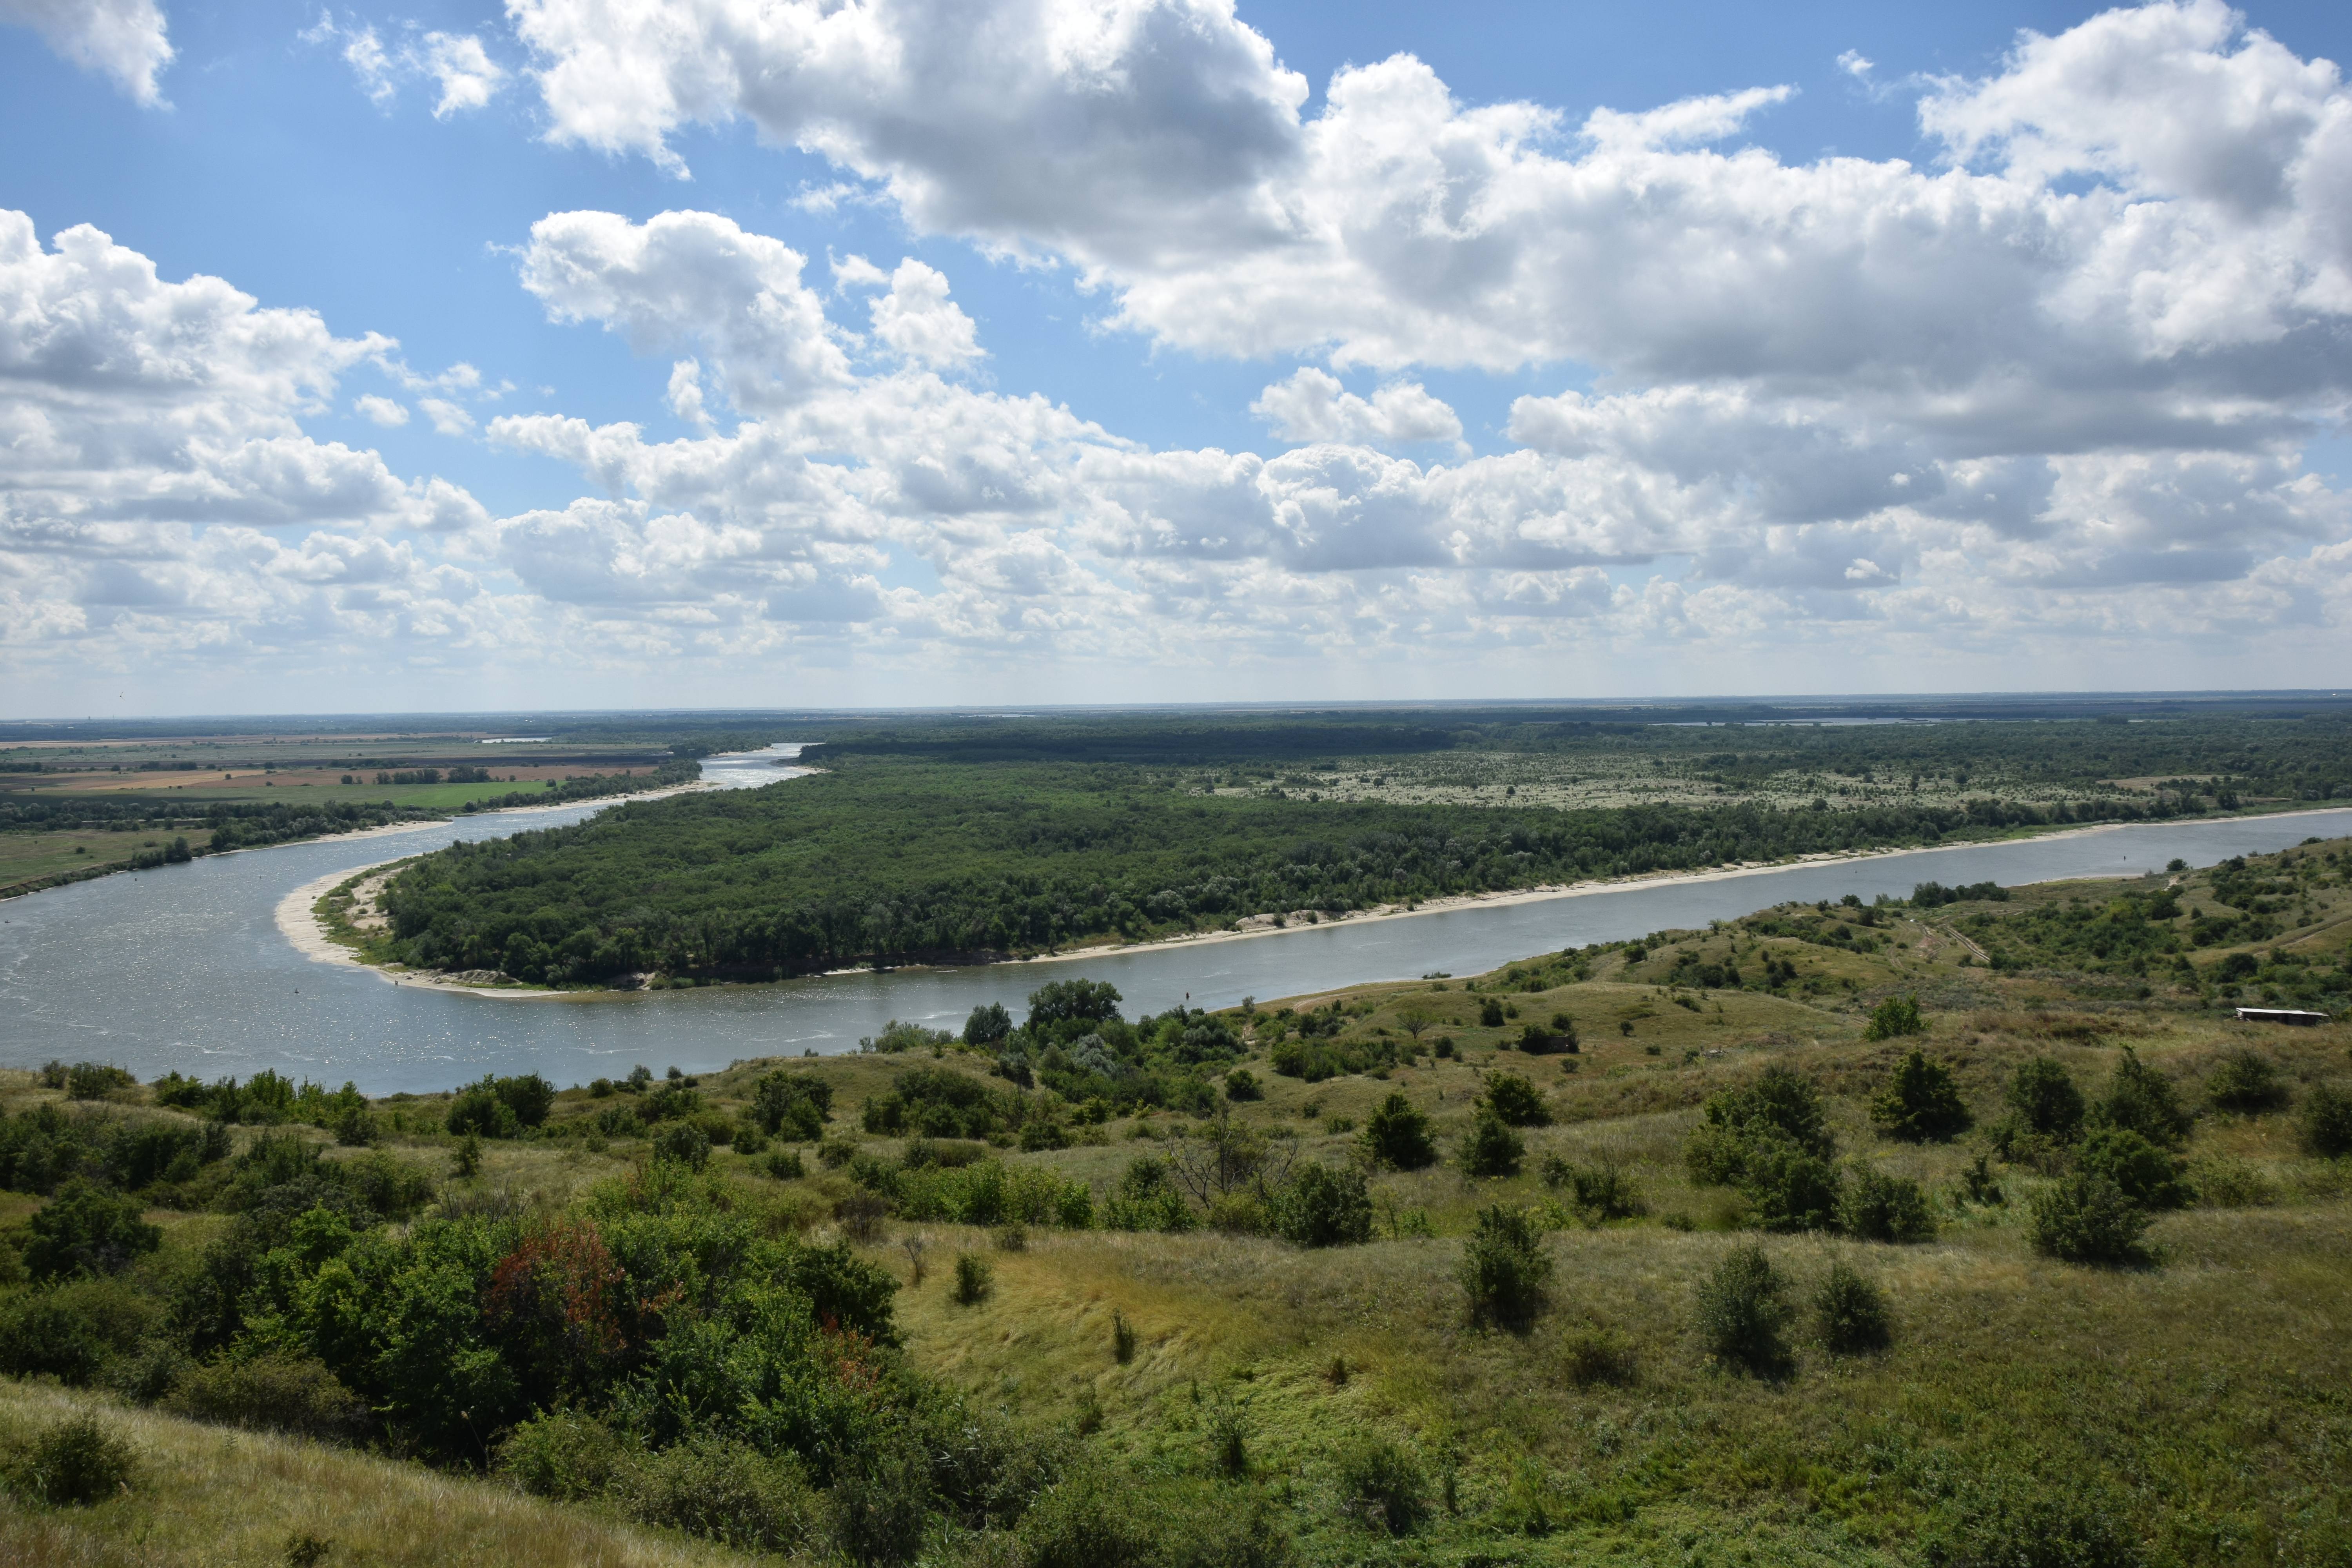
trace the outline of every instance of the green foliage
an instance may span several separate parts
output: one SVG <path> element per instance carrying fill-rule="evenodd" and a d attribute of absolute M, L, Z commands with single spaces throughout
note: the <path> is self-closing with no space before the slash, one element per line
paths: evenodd
<path fill-rule="evenodd" d="M 1927 1059 L 1922 1051 L 1913 1050 L 1898 1065 L 1887 1089 L 1872 1101 L 1873 1122 L 1888 1137 L 1912 1142 L 1947 1142 L 1969 1129 L 1973 1121 L 1948 1067 Z"/>
<path fill-rule="evenodd" d="M 460 1179 L 469 1180 L 478 1175 L 481 1168 L 481 1150 L 478 1135 L 469 1131 L 459 1140 L 453 1162 L 453 1173 Z"/>
<path fill-rule="evenodd" d="M 2133 1131 L 2153 1142 L 2168 1148 L 2177 1147 L 2187 1139 L 2192 1121 L 2169 1079 L 2140 1061 L 2132 1048 L 2126 1047 L 2105 1094 L 2094 1109 L 2090 1120 L 2099 1125 Z"/>
<path fill-rule="evenodd" d="M 2094 1130 L 2078 1147 L 2076 1156 L 2080 1171 L 2112 1183 L 2131 1204 L 2157 1211 L 2186 1206 L 2192 1194 L 2186 1178 L 2186 1162 L 2127 1127 L 2107 1126 Z"/>
<path fill-rule="evenodd" d="M 45 1102 L 13 1117 L 0 1112 L 0 1189 L 47 1194 L 71 1179 L 81 1178 L 110 1184 L 128 1191 L 194 1182 L 207 1168 L 228 1154 L 231 1140 L 219 1122 L 194 1123 L 182 1118 L 119 1114 L 90 1109 L 68 1110 Z"/>
<path fill-rule="evenodd" d="M 1761 1247 L 1753 1244 L 1737 1248 L 1724 1258 L 1699 1288 L 1696 1306 L 1696 1327 L 1706 1352 L 1723 1363 L 1769 1376 L 1785 1372 L 1791 1360 L 1782 1334 L 1791 1316 L 1786 1279 L 1769 1262 Z"/>
<path fill-rule="evenodd" d="M 993 1280 L 992 1267 L 984 1258 L 969 1252 L 958 1254 L 955 1259 L 953 1297 L 959 1305 L 976 1305 L 986 1299 L 992 1289 Z"/>
<path fill-rule="evenodd" d="M 452 1100 L 446 1125 L 453 1134 L 471 1134 L 493 1138 L 511 1138 L 522 1130 L 542 1125 L 551 1109 L 555 1092 L 552 1084 L 538 1074 L 502 1078 L 491 1074 L 460 1091 Z"/>
<path fill-rule="evenodd" d="M 990 1002 L 974 1007 L 963 1029 L 961 1038 L 966 1045 L 982 1047 L 992 1047 L 1002 1043 L 1013 1030 L 1011 1016 L 1001 1003 Z"/>
<path fill-rule="evenodd" d="M 1236 1068 L 1225 1075 L 1223 1085 L 1226 1099 L 1236 1103 L 1264 1100 L 1264 1090 L 1255 1075 L 1244 1068 Z"/>
<path fill-rule="evenodd" d="M 832 1100 L 832 1086 L 815 1075 L 778 1071 L 765 1074 L 753 1085 L 749 1113 L 752 1121 L 770 1136 L 787 1138 L 796 1142 L 814 1142 L 822 1139 L 824 1121 L 829 1119 Z"/>
<path fill-rule="evenodd" d="M 698 1173 L 708 1165 L 711 1150 L 710 1139 L 700 1126 L 689 1121 L 674 1121 L 664 1126 L 652 1141 L 652 1156 L 656 1161 L 672 1163 Z"/>
<path fill-rule="evenodd" d="M 1276 1194 L 1270 1206 L 1272 1221 L 1278 1235 L 1296 1245 L 1310 1248 L 1369 1242 L 1372 1233 L 1372 1208 L 1363 1172 L 1351 1167 L 1335 1168 L 1307 1160 L 1297 1165 L 1288 1183 Z"/>
<path fill-rule="evenodd" d="M 1490 1107 L 1482 1105 L 1461 1145 L 1458 1160 L 1465 1173 L 1475 1178 L 1515 1177 L 1520 1170 L 1525 1157 L 1525 1141 L 1498 1117 Z"/>
<path fill-rule="evenodd" d="M 52 1286 L 0 1295 L 0 1373 L 15 1377 L 51 1376 L 68 1385 L 88 1385 L 134 1354 L 141 1344 L 158 1326 L 162 1312 L 154 1300 L 119 1279 L 83 1278 Z"/>
<path fill-rule="evenodd" d="M 76 1274 L 102 1275 L 119 1272 L 142 1254 L 152 1252 L 161 1245 L 161 1229 L 144 1222 L 139 1203 L 118 1191 L 77 1177 L 59 1188 L 55 1197 L 26 1222 L 27 1234 L 21 1249 L 25 1266 L 32 1279 L 46 1280 Z"/>
<path fill-rule="evenodd" d="M 1810 1081 L 1789 1069 L 1776 1066 L 1766 1068 L 1752 1084 L 1716 1094 L 1704 1104 L 1704 1123 L 1694 1131 L 1685 1152 L 1693 1178 L 1704 1184 L 1739 1185 L 1748 1180 L 1750 1164 L 1766 1150 L 1780 1144 L 1822 1163 L 1834 1158 L 1835 1146 L 1817 1089 Z"/>
<path fill-rule="evenodd" d="M 1926 1194 L 1916 1181 L 1858 1165 L 1838 1194 L 1835 1212 L 1838 1229 L 1859 1239 L 1892 1243 L 1914 1243 L 1933 1239 L 1937 1227 Z"/>
<path fill-rule="evenodd" d="M 749 1552 L 771 1553 L 792 1552 L 816 1534 L 824 1519 L 823 1500 L 808 1483 L 803 1466 L 791 1455 L 770 1457 L 741 1442 L 708 1435 L 695 1435 L 662 1450 L 633 1457 L 608 1485 L 624 1512 L 639 1522 L 679 1530 Z"/>
<path fill-rule="evenodd" d="M 1542 1247 L 1540 1231 L 1525 1213 L 1496 1204 L 1478 1211 L 1474 1234 L 1466 1245 L 1457 1276 L 1467 1299 L 1471 1321 L 1521 1331 L 1530 1325 L 1545 1301 L 1545 1288 L 1552 1270 L 1552 1262 Z"/>
<path fill-rule="evenodd" d="M 2005 1089 L 2005 1100 L 2024 1131 L 2060 1142 L 2070 1142 L 2079 1136 L 2087 1110 L 2084 1098 L 2063 1064 L 2048 1057 L 2035 1057 L 2019 1068 Z"/>
<path fill-rule="evenodd" d="M 1527 1078 L 1500 1072 L 1486 1076 L 1483 1104 L 1506 1124 L 1517 1128 L 1551 1126 L 1553 1117 L 1540 1091 Z"/>
<path fill-rule="evenodd" d="M 280 1431 L 323 1440 L 353 1441 L 368 1429 L 367 1409 L 318 1357 L 281 1350 L 268 1352 L 249 1359 L 226 1359 L 186 1369 L 175 1381 L 163 1402 L 167 1410 L 196 1419 L 254 1429 Z"/>
<path fill-rule="evenodd" d="M 2284 1109 L 2292 1098 L 2288 1088 L 2269 1058 L 2242 1047 L 2230 1054 L 2209 1074 L 2206 1086 L 2209 1101 L 2218 1109 L 2247 1114 L 2255 1114 Z"/>
<path fill-rule="evenodd" d="M 82 1507 L 106 1500 L 128 1490 L 139 1467 L 131 1447 L 93 1414 L 82 1414 L 54 1423 L 5 1458 L 5 1479 L 10 1490 L 28 1501 L 51 1507 Z"/>
<path fill-rule="evenodd" d="M 2330 1082 L 2315 1085 L 2305 1096 L 2299 1128 L 2299 1143 L 2305 1152 L 2323 1158 L 2336 1158 L 2352 1153 L 2352 1092 Z"/>
<path fill-rule="evenodd" d="M 1543 1163 L 1542 1178 L 1549 1187 L 1566 1191 L 1572 1205 L 1593 1223 L 1631 1217 L 1647 1212 L 1637 1186 L 1621 1161 L 1607 1154 L 1590 1166 L 1549 1155 Z"/>
<path fill-rule="evenodd" d="M 1370 1528 L 1395 1537 L 1409 1534 L 1429 1513 L 1428 1480 L 1421 1461 L 1412 1450 L 1387 1435 L 1367 1431 L 1344 1441 L 1335 1457 L 1334 1472 L 1341 1509 Z"/>
<path fill-rule="evenodd" d="M 889 1090 L 866 1101 L 862 1121 L 866 1132 L 888 1136 L 919 1133 L 932 1137 L 982 1139 L 1018 1123 L 1025 1112 L 1016 1095 L 991 1089 L 985 1082 L 946 1068 L 919 1067 L 897 1076 Z"/>
<path fill-rule="evenodd" d="M 2027 1235 L 2031 1246 L 2040 1254 L 2068 1262 L 2118 1266 L 2142 1265 L 2152 1260 L 2141 1239 L 2149 1222 L 2147 1213 L 2132 1203 L 2111 1179 L 2086 1172 L 2075 1172 L 2055 1183 L 2031 1201 Z"/>
<path fill-rule="evenodd" d="M 1932 1568 L 2142 1568 L 2149 1560 L 2124 1523 L 2123 1510 L 2116 1499 L 2078 1475 L 2043 1478 L 2000 1477 L 1971 1484 L 1939 1510 L 1921 1541 L 1923 1561 Z"/>
<path fill-rule="evenodd" d="M 1864 1038 L 1874 1041 L 1926 1033 L 1927 1026 L 1915 995 L 1889 996 L 1874 1008 L 1865 1027 Z"/>
<path fill-rule="evenodd" d="M 1392 1091 L 1369 1115 L 1360 1141 L 1375 1164 L 1384 1168 L 1405 1171 L 1423 1169 L 1435 1163 L 1438 1156 L 1434 1135 L 1428 1117 L 1413 1106 L 1402 1091 Z"/>
<path fill-rule="evenodd" d="M 1834 1353 L 1861 1353 L 1885 1349 L 1891 1342 L 1891 1314 L 1884 1293 L 1875 1283 L 1840 1259 L 1832 1263 L 1811 1300 L 1815 1325 L 1823 1346 Z"/>

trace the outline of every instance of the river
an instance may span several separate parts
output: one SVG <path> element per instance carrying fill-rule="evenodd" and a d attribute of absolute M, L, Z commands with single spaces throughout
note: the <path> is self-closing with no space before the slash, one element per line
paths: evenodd
<path fill-rule="evenodd" d="M 273 847 L 95 879 L 0 903 L 0 1064 L 30 1066 L 52 1058 L 113 1062 L 147 1079 L 172 1068 L 206 1078 L 270 1069 L 383 1093 L 441 1089 L 487 1072 L 541 1071 L 560 1085 L 625 1073 L 633 1063 L 704 1071 L 746 1057 L 846 1051 L 895 1018 L 954 1028 L 975 1005 L 994 1000 L 1019 1015 L 1027 993 L 1046 978 L 1081 974 L 1117 984 L 1131 1013 L 1281 996 L 1441 970 L 1465 975 L 1535 953 L 1737 917 L 1782 901 L 1906 894 L 1919 881 L 2015 883 L 2142 872 L 2178 858 L 2196 866 L 2352 832 L 2352 809 L 2106 828 L 2050 837 L 1784 867 L 1703 880 L 1625 885 L 1547 900 L 1304 928 L 1247 940 L 1172 945 L 1045 963 L 820 977 L 776 984 L 548 1000 L 506 1000 L 388 984 L 365 971 L 304 959 L 275 928 L 274 907 L 288 891 L 320 876 L 449 844 L 576 821 L 601 807 L 592 805 L 466 818 L 370 837 Z M 707 759 L 705 778 L 729 788 L 772 785 L 799 748 L 786 745 L 760 755 Z"/>

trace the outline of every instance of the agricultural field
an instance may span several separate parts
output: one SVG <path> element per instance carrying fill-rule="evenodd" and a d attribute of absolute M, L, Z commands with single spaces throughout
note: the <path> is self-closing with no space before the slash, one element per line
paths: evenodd
<path fill-rule="evenodd" d="M 2337 840 L 2196 872 L 2021 889 L 1924 887 L 1907 901 L 1782 907 L 1711 928 L 1528 958 L 1495 972 L 1137 1019 L 1083 977 L 1046 984 L 1020 1016 L 984 1007 L 955 1036 L 895 1025 L 858 1051 L 562 1087 L 513 1079 L 384 1100 L 278 1079 L 130 1085 L 96 1064 L 5 1078 L 0 1124 L 0 1469 L 11 1479 L 0 1543 L 49 1561 L 225 1563 L 504 1561 L 1254 1564 L 1521 1563 L 2214 1565 L 2352 1558 L 2352 844 Z M 2231 1008 L 2263 1002 L 2335 1014 L 2314 1028 L 2238 1023 Z M 64 1471 L 95 1478 L 88 1502 L 39 1500 Z"/>

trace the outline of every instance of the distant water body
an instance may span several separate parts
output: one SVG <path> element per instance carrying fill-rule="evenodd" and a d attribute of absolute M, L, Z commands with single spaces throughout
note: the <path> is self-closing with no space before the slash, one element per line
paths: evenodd
<path fill-rule="evenodd" d="M 442 1089 L 486 1072 L 541 1071 L 561 1085 L 625 1073 L 634 1063 L 701 1070 L 749 1057 L 844 1052 L 895 1018 L 954 1028 L 975 1005 L 996 1000 L 1018 1014 L 1027 993 L 1046 979 L 1081 974 L 1116 984 L 1131 1013 L 1293 994 L 1442 970 L 1465 975 L 1539 952 L 1735 918 L 1784 901 L 1907 894 L 1918 881 L 2016 883 L 2144 872 L 2179 858 L 2195 866 L 2352 832 L 2352 810 L 2106 828 L 2060 837 L 1785 867 L 1706 881 L 1629 885 L 1551 900 L 1304 928 L 1253 940 L 1150 948 L 1077 960 L 814 978 L 776 984 L 547 1001 L 498 1000 L 386 984 L 369 973 L 300 957 L 275 928 L 274 907 L 293 888 L 327 874 L 440 847 L 577 821 L 602 807 L 592 805 L 466 818 L 358 840 L 334 839 L 199 859 L 194 865 L 110 876 L 0 904 L 0 1065 L 33 1065 L 47 1059 L 112 1061 L 146 1079 L 172 1069 L 208 1078 L 269 1068 L 383 1093 Z M 704 777 L 730 788 L 773 784 L 799 749 L 786 745 L 755 755 L 707 759 Z"/>

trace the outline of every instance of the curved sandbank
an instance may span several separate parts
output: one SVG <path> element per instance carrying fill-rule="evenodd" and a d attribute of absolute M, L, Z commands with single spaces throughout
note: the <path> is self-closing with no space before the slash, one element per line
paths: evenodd
<path fill-rule="evenodd" d="M 1276 925 L 1272 915 L 1249 916 L 1250 929 L 1183 933 L 1136 942 L 1108 942 L 1028 958 L 992 961 L 1001 963 L 1036 963 L 1080 961 L 1160 947 L 1202 945 L 1292 934 L 1323 925 L 1410 918 L 1475 907 L 1498 907 L 1602 894 L 1637 887 L 1721 881 L 1787 869 L 1795 866 L 1875 859 L 1969 847 L 1966 843 L 1895 848 L 1816 853 L 1768 862 L 1751 862 L 1698 871 L 1657 873 L 1489 893 L 1450 895 L 1405 906 L 1381 906 L 1297 924 Z M 434 973 L 393 973 L 365 962 L 329 935 L 314 906 L 336 887 L 415 857 L 399 857 L 363 867 L 348 868 L 310 881 L 288 893 L 276 909 L 276 923 L 296 950 L 315 962 L 347 964 L 366 970 L 390 984 L 425 987 L 492 999 L 601 999 L 638 994 L 611 989 L 553 990 L 468 984 Z M 2109 823 L 2024 835 L 2035 840 L 2054 840 L 2149 826 L 2144 823 Z M 2274 819 L 2326 815 L 2342 808 L 2320 807 L 2303 810 L 2197 819 L 2206 821 Z M 864 966 L 795 977 L 865 973 Z"/>

